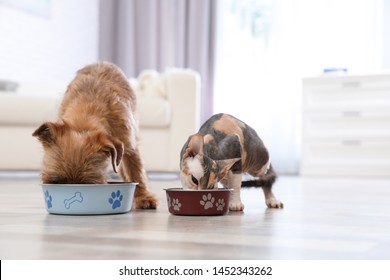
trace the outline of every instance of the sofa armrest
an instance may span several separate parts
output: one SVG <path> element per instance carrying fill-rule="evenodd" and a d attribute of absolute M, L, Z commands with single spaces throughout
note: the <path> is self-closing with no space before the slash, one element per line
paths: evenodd
<path fill-rule="evenodd" d="M 172 156 L 169 157 L 169 161 L 168 163 L 171 170 L 179 170 L 180 152 L 184 144 L 190 135 L 194 134 L 198 130 L 200 123 L 200 116 L 199 112 L 200 102 L 200 75 L 195 71 L 187 69 L 170 69 L 165 72 L 168 96 L 167 97 L 171 104 L 171 114 L 170 137 L 171 137 L 169 150 L 172 151 Z"/>

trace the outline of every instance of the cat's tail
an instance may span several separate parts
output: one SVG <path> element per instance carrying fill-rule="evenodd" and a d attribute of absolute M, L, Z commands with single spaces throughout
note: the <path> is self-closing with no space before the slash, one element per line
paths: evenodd
<path fill-rule="evenodd" d="M 265 186 L 272 187 L 272 186 L 275 182 L 277 178 L 277 174 L 274 171 L 272 167 L 272 165 L 270 165 L 270 167 L 265 175 L 261 177 L 249 180 L 242 181 L 241 184 L 242 187 L 261 187 Z"/>

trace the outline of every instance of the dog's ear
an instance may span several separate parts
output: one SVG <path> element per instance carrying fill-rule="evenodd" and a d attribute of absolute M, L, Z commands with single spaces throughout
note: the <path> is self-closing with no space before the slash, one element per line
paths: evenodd
<path fill-rule="evenodd" d="M 184 153 L 184 158 L 189 157 L 194 157 L 199 154 L 203 155 L 203 150 L 204 140 L 202 135 L 200 134 L 195 134 L 191 136 L 190 136 L 187 142 L 188 143 L 186 149 Z"/>
<path fill-rule="evenodd" d="M 33 132 L 32 136 L 37 137 L 40 142 L 46 147 L 56 143 L 56 136 L 60 133 L 65 129 L 66 124 L 58 123 L 45 122 L 38 128 Z"/>
<path fill-rule="evenodd" d="M 107 136 L 106 140 L 103 146 L 103 151 L 110 154 L 111 158 L 112 166 L 115 173 L 117 173 L 117 167 L 120 163 L 122 159 L 124 151 L 124 146 L 122 142 L 118 139 L 116 137 L 108 136 Z"/>

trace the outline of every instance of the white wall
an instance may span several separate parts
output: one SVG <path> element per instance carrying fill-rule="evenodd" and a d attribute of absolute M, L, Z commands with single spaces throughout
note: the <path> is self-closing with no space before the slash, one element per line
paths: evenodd
<path fill-rule="evenodd" d="M 383 68 L 387 70 L 390 70 L 390 0 L 383 0 L 383 12 L 384 10 L 383 18 L 384 22 L 383 39 L 384 40 L 383 45 L 383 51 L 384 49 L 383 58 Z"/>
<path fill-rule="evenodd" d="M 35 82 L 46 81 L 50 82 L 57 81 L 68 83 L 73 77 L 76 70 L 85 65 L 96 61 L 98 57 L 98 36 L 99 0 L 51 0 L 50 14 L 47 18 L 0 4 L 0 79 Z"/>

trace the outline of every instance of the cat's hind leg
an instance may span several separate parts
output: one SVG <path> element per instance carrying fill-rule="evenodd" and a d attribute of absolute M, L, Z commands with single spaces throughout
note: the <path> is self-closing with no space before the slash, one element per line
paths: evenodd
<path fill-rule="evenodd" d="M 261 187 L 262 187 L 265 198 L 265 202 L 268 208 L 283 208 L 283 203 L 277 199 L 274 195 L 272 191 L 272 186 L 276 180 L 277 176 L 272 167 L 272 165 L 270 165 L 270 167 L 265 175 L 261 176 Z"/>

